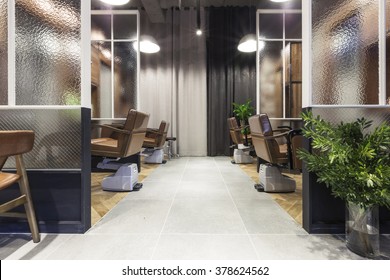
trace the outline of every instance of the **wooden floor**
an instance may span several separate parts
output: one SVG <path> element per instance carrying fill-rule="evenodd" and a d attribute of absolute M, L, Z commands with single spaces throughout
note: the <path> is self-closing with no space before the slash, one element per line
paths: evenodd
<path fill-rule="evenodd" d="M 94 225 L 109 211 L 121 200 L 129 193 L 127 192 L 115 192 L 103 191 L 101 185 L 102 180 L 107 176 L 114 173 L 92 173 L 91 176 L 91 224 Z M 147 164 L 141 163 L 141 171 L 139 175 L 138 181 L 140 182 L 159 166 L 159 164 Z"/>
<path fill-rule="evenodd" d="M 297 175 L 285 173 L 287 175 L 294 178 L 298 187 L 294 193 L 270 193 L 273 199 L 295 220 L 302 225 L 302 175 Z M 259 175 L 257 172 L 257 166 L 255 162 L 251 164 L 239 164 L 243 171 L 245 171 L 257 184 L 259 181 Z"/>

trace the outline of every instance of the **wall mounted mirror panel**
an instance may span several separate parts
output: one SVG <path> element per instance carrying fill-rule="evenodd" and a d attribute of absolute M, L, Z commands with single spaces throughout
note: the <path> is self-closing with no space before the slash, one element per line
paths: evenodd
<path fill-rule="evenodd" d="M 285 16 L 285 38 L 288 39 L 301 39 L 302 37 L 302 15 L 299 13 L 286 13 Z"/>
<path fill-rule="evenodd" d="M 111 16 L 109 15 L 92 15 L 91 18 L 91 39 L 94 40 L 110 40 L 111 38 Z"/>
<path fill-rule="evenodd" d="M 129 108 L 136 108 L 137 100 L 137 95 L 135 94 L 137 91 L 137 52 L 133 46 L 133 42 L 114 42 L 114 51 L 115 55 L 114 62 L 114 117 L 117 118 L 126 118 Z"/>
<path fill-rule="evenodd" d="M 133 44 L 138 38 L 138 11 L 119 12 L 107 11 L 92 11 L 91 17 L 93 34 L 91 43 L 92 47 L 91 86 L 91 108 L 92 118 L 99 119 L 125 118 L 129 109 L 133 108 L 137 108 L 138 82 L 139 70 L 138 52 L 134 49 Z"/>
<path fill-rule="evenodd" d="M 262 14 L 260 18 L 259 19 L 259 34 L 260 38 L 271 39 L 278 39 L 283 38 L 283 14 Z"/>
<path fill-rule="evenodd" d="M 283 69 L 281 55 L 283 48 L 283 42 L 277 42 L 267 41 L 259 54 L 259 69 L 260 101 L 261 106 L 260 108 L 260 112 L 267 113 L 270 118 L 283 118 Z"/>
<path fill-rule="evenodd" d="M 128 16 L 130 15 L 123 15 L 119 14 L 121 15 L 113 15 L 113 33 L 114 39 L 136 40 L 137 38 L 137 17 L 134 15 Z"/>
<path fill-rule="evenodd" d="M 257 14 L 259 23 L 258 66 L 258 95 L 259 101 L 258 108 L 260 113 L 265 113 L 272 118 L 299 118 L 302 110 L 302 27 L 302 16 L 300 11 L 294 10 L 287 10 L 279 11 L 259 10 Z M 276 29 L 270 31 L 274 25 Z"/>
<path fill-rule="evenodd" d="M 102 41 L 93 41 L 91 49 L 92 62 L 91 67 L 91 105 L 92 111 L 91 113 L 93 118 L 111 118 L 112 116 L 112 94 L 111 96 L 112 88 L 112 70 L 111 66 L 112 62 L 112 58 L 111 43 Z"/>

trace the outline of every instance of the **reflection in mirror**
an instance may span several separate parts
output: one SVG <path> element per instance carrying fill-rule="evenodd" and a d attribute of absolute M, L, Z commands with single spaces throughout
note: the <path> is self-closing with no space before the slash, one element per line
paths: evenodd
<path fill-rule="evenodd" d="M 279 39 L 283 38 L 283 14 L 262 14 L 259 18 L 259 35 L 261 38 L 268 39 Z"/>
<path fill-rule="evenodd" d="M 126 14 L 127 15 L 114 15 L 113 18 L 113 30 L 114 34 L 113 35 L 114 39 L 127 39 L 136 40 L 137 38 L 137 16 L 133 14 L 134 15 L 130 15 Z"/>
<path fill-rule="evenodd" d="M 111 16 L 109 15 L 92 15 L 91 18 L 91 39 L 94 40 L 110 40 L 111 38 Z"/>
<path fill-rule="evenodd" d="M 266 41 L 264 47 L 259 53 L 259 70 L 260 100 L 260 113 L 266 113 L 271 118 L 283 118 L 283 70 L 281 54 L 283 47 L 283 42 L 274 42 Z"/>
<path fill-rule="evenodd" d="M 288 39 L 301 39 L 302 37 L 302 17 L 301 13 L 286 13 L 285 16 L 285 38 Z"/>
<path fill-rule="evenodd" d="M 132 42 L 115 42 L 114 45 L 114 97 L 114 118 L 122 118 L 126 117 L 129 108 L 136 108 L 137 96 L 137 53 L 133 46 Z"/>
<path fill-rule="evenodd" d="M 287 118 L 299 118 L 302 110 L 302 42 L 286 42 L 286 45 L 284 49 L 284 56 L 286 68 L 285 75 L 285 102 L 286 106 L 285 109 Z"/>
<path fill-rule="evenodd" d="M 92 57 L 91 72 L 91 113 L 93 118 L 111 118 L 112 115 L 111 110 L 112 106 L 111 83 L 111 58 L 112 60 L 111 44 L 110 42 L 94 41 L 92 44 L 91 53 Z"/>
<path fill-rule="evenodd" d="M 7 34 L 8 27 L 7 21 L 8 23 L 7 12 L 7 0 L 0 0 L 0 86 L 0 105 L 8 105 L 8 56 L 7 43 L 8 39 Z"/>

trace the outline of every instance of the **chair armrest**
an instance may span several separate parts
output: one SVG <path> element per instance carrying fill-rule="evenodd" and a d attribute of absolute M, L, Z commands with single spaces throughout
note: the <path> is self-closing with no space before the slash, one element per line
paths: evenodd
<path fill-rule="evenodd" d="M 104 128 L 111 130 L 118 133 L 125 134 L 129 135 L 133 133 L 130 131 L 117 128 L 110 125 L 94 124 L 93 127 L 97 127 Z"/>
<path fill-rule="evenodd" d="M 289 131 L 286 131 L 286 132 L 278 134 L 271 136 L 265 136 L 261 134 L 255 133 L 251 132 L 252 138 L 253 136 L 261 138 L 266 140 L 275 139 L 283 137 L 287 137 L 289 135 Z"/>

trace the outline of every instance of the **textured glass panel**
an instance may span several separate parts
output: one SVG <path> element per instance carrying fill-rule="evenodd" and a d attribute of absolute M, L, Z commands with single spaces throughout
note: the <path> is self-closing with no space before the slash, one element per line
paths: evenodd
<path fill-rule="evenodd" d="M 283 14 L 259 14 L 259 34 L 260 38 L 271 39 L 282 39 L 283 37 Z"/>
<path fill-rule="evenodd" d="M 7 20 L 8 22 L 7 13 L 7 0 L 0 0 L 0 105 L 8 105 L 8 64 L 7 37 L 7 25 L 8 27 Z"/>
<path fill-rule="evenodd" d="M 137 88 L 137 53 L 134 49 L 131 42 L 116 42 L 114 45 L 114 105 L 115 118 L 119 118 L 126 117 L 129 108 L 136 108 Z"/>
<path fill-rule="evenodd" d="M 321 107 L 319 108 L 313 107 L 312 110 L 314 116 L 318 115 L 325 120 L 334 123 L 347 122 L 351 122 L 355 121 L 359 118 L 365 117 L 368 120 L 373 120 L 373 125 L 368 129 L 370 130 L 374 129 L 382 123 L 385 122 L 390 123 L 390 119 L 389 108 L 362 107 L 358 108 L 340 107 L 337 108 L 333 107 L 329 108 L 325 107 Z"/>
<path fill-rule="evenodd" d="M 111 70 L 111 63 L 112 59 L 111 42 L 93 42 L 91 52 L 92 57 L 91 72 L 91 80 L 92 84 L 91 89 L 91 109 L 93 118 L 112 118 L 111 110 L 112 111 L 111 77 L 112 79 Z"/>
<path fill-rule="evenodd" d="M 109 15 L 92 15 L 91 18 L 91 39 L 94 40 L 107 40 L 111 39 L 111 16 Z"/>
<path fill-rule="evenodd" d="M 281 55 L 283 47 L 283 42 L 265 42 L 264 48 L 260 51 L 259 72 L 260 77 L 259 81 L 260 85 L 260 113 L 267 113 L 269 117 L 278 118 L 283 117 L 283 78 L 282 57 Z"/>
<path fill-rule="evenodd" d="M 79 109 L 19 109 L 9 109 L 7 110 L 0 110 L 0 130 L 33 130 L 35 133 L 35 141 L 33 150 L 24 156 L 26 167 L 30 169 L 81 169 L 81 110 Z M 11 168 L 15 166 L 12 158 L 10 158 L 5 167 Z"/>
<path fill-rule="evenodd" d="M 302 18 L 301 14 L 295 13 L 286 13 L 285 16 L 285 35 L 286 39 L 301 39 L 302 37 Z"/>
<path fill-rule="evenodd" d="M 137 17 L 136 15 L 132 15 L 126 14 L 128 15 L 114 15 L 113 18 L 113 25 L 114 39 L 136 39 L 137 35 Z"/>
<path fill-rule="evenodd" d="M 378 56 L 378 1 L 374 0 L 360 1 L 351 0 L 347 1 L 333 0 L 329 1 L 313 0 L 312 5 L 313 12 L 312 17 L 313 24 L 312 29 L 313 71 L 313 104 L 355 105 L 360 104 L 378 104 L 378 89 L 379 85 L 378 78 Z"/>
<path fill-rule="evenodd" d="M 81 79 L 80 72 L 80 1 L 72 0 L 38 1 L 34 4 L 28 0 L 16 0 L 16 105 L 80 105 L 81 101 L 80 86 Z"/>

